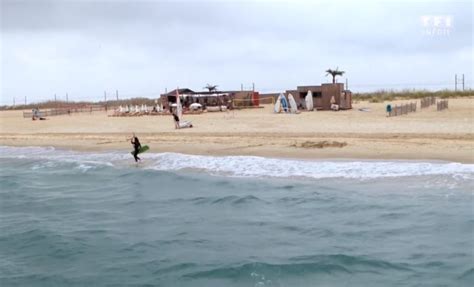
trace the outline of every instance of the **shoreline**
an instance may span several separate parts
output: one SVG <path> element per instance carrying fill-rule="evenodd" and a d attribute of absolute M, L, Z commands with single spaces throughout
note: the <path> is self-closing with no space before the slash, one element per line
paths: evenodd
<path fill-rule="evenodd" d="M 357 158 L 345 157 L 320 157 L 308 158 L 300 157 L 278 156 L 266 156 L 256 155 L 234 154 L 203 154 L 172 151 L 167 151 L 163 150 L 157 151 L 151 149 L 145 153 L 145 158 L 147 154 L 174 153 L 183 155 L 196 156 L 224 157 L 237 156 L 251 156 L 260 157 L 266 159 L 291 160 L 306 162 L 322 162 L 326 161 L 335 162 L 385 162 L 385 161 L 394 163 L 398 162 L 403 163 L 430 163 L 447 164 L 451 163 L 468 164 L 474 164 L 474 162 L 463 162 L 447 160 L 416 158 L 411 159 L 403 158 L 379 158 L 361 157 Z M 111 152 L 115 153 L 122 152 L 127 154 L 132 150 L 128 149 L 106 149 L 84 148 L 74 148 L 63 146 L 57 146 L 45 145 L 41 146 L 33 145 L 4 145 L 0 144 L 0 148 L 52 148 L 58 151 L 87 153 L 96 152 L 104 152 L 102 153 Z"/>
<path fill-rule="evenodd" d="M 328 134 L 316 136 L 309 134 L 296 134 L 281 136 L 254 134 L 182 134 L 172 133 L 164 134 L 144 133 L 138 135 L 143 145 L 148 145 L 153 153 L 173 152 L 194 155 L 223 156 L 259 156 L 269 158 L 276 158 L 306 160 L 370 160 L 437 161 L 474 164 L 474 154 L 472 153 L 473 135 L 468 136 L 452 135 L 412 135 L 408 134 L 366 135 L 332 135 Z M 126 133 L 97 134 L 93 133 L 67 134 L 39 134 L 0 134 L 0 145 L 18 147 L 51 147 L 79 151 L 120 151 L 129 152 L 132 148 L 126 137 L 130 135 Z M 454 145 L 458 148 L 447 149 Z M 310 147 L 304 147 L 308 142 Z M 336 146 L 331 145 L 336 142 Z"/>

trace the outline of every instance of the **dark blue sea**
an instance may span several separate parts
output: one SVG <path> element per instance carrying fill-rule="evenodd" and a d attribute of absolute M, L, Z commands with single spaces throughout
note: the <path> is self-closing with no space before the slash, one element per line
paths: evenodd
<path fill-rule="evenodd" d="M 220 157 L 146 153 L 142 155 L 143 162 L 136 166 L 130 154 L 117 151 L 91 153 L 33 147 L 25 148 L 0 147 L 0 286 L 311 286 L 474 286 L 474 165 L 443 162 L 401 161 L 353 161 L 331 160 L 309 161 L 244 157 Z"/>

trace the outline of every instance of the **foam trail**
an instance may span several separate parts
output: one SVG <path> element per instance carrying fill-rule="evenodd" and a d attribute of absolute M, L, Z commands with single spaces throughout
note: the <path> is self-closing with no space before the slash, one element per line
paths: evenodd
<path fill-rule="evenodd" d="M 416 176 L 429 175 L 453 175 L 470 178 L 474 177 L 474 165 L 470 164 L 451 163 L 385 161 L 309 161 L 280 159 L 246 156 L 229 156 L 221 157 L 175 154 L 177 153 L 165 153 L 158 156 L 158 163 L 152 168 L 160 170 L 173 170 L 192 169 L 205 170 L 215 174 L 248 177 L 305 177 L 318 179 L 323 178 L 370 178 Z"/>
<path fill-rule="evenodd" d="M 242 177 L 311 178 L 315 179 L 330 178 L 371 179 L 378 178 L 435 175 L 447 175 L 457 178 L 470 180 L 474 178 L 474 164 L 434 162 L 380 161 L 337 161 L 325 160 L 311 161 L 280 159 L 249 156 L 224 156 L 220 157 L 212 156 L 189 155 L 176 153 L 147 153 L 143 156 L 144 162 L 141 166 L 148 169 L 167 171 L 189 170 L 202 171 L 216 175 Z M 0 147 L 0 158 L 11 158 L 39 160 L 50 162 L 60 162 L 77 163 L 82 169 L 87 170 L 89 166 L 103 165 L 110 166 L 126 166 L 133 160 L 127 152 L 118 151 L 108 152 L 80 152 L 37 147 Z"/>

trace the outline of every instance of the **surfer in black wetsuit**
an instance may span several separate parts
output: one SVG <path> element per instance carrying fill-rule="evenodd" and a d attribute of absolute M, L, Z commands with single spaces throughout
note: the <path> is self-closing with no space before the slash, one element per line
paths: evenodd
<path fill-rule="evenodd" d="M 133 155 L 135 159 L 136 163 L 137 162 L 140 160 L 141 160 L 138 156 L 139 151 L 141 147 L 141 145 L 139 139 L 133 133 L 133 137 L 131 139 L 131 144 L 133 145 L 134 149 Z"/>

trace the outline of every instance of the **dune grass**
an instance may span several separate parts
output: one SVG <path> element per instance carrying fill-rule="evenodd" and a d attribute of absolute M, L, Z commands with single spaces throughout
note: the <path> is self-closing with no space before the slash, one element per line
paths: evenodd
<path fill-rule="evenodd" d="M 95 102 L 91 101 L 83 101 L 79 102 L 71 101 L 68 102 L 64 101 L 47 101 L 35 103 L 31 103 L 26 105 L 6 106 L 0 106 L 0 110 L 18 110 L 38 108 L 40 109 L 63 108 L 78 108 L 87 107 L 93 105 L 100 105 L 104 106 L 106 105 L 114 107 L 122 105 L 122 106 L 129 105 L 135 106 L 136 105 L 141 106 L 143 103 L 149 106 L 153 106 L 156 104 L 155 101 L 157 99 L 143 98 L 132 98 L 130 99 L 116 100 L 106 101 L 108 102 L 100 101 Z"/>
<path fill-rule="evenodd" d="M 474 96 L 474 90 L 458 91 L 445 90 L 437 91 L 415 90 L 404 90 L 400 91 L 386 90 L 380 90 L 375 92 L 365 93 L 353 93 L 353 100 L 360 101 L 367 101 L 377 103 L 388 101 L 400 100 L 419 99 L 427 97 L 448 98 L 470 97 Z"/>

